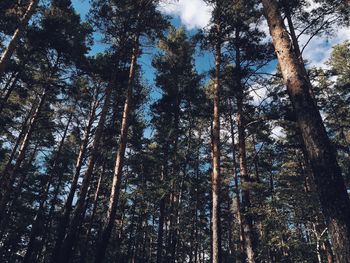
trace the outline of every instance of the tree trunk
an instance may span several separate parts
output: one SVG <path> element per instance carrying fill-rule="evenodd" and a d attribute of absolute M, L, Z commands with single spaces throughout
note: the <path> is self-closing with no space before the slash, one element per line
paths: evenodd
<path fill-rule="evenodd" d="M 240 248 L 242 253 L 246 252 L 245 251 L 245 235 L 244 231 L 242 215 L 241 210 L 241 200 L 240 195 L 238 178 L 237 169 L 236 154 L 236 150 L 234 134 L 234 124 L 232 115 L 231 113 L 229 114 L 230 122 L 231 140 L 232 140 L 231 144 L 232 144 L 233 165 L 234 181 L 235 187 L 234 185 L 235 201 L 234 199 L 236 206 L 236 216 L 239 227 Z M 231 107 L 232 109 L 232 104 Z"/>
<path fill-rule="evenodd" d="M 29 123 L 28 128 L 24 136 L 22 143 L 20 147 L 18 156 L 15 164 L 13 168 L 8 171 L 6 171 L 7 173 L 3 175 L 6 180 L 4 187 L 3 194 L 0 203 L 0 223 L 2 220 L 6 212 L 6 207 L 11 198 L 11 194 L 13 189 L 13 185 L 16 179 L 17 173 L 22 163 L 25 158 L 25 153 L 28 147 L 30 140 L 32 134 L 34 130 L 43 106 L 46 100 L 47 95 L 48 91 L 48 88 L 45 88 L 39 99 L 38 104 L 31 118 Z"/>
<path fill-rule="evenodd" d="M 101 189 L 101 184 L 104 176 L 105 170 L 105 165 L 104 163 L 101 174 L 98 181 L 96 188 L 93 202 L 93 206 L 86 232 L 86 240 L 81 250 L 80 262 L 83 263 L 85 263 L 88 250 L 88 249 L 90 238 L 93 222 L 95 218 L 96 210 L 97 212 L 98 200 L 100 195 Z"/>
<path fill-rule="evenodd" d="M 126 93 L 126 97 L 123 111 L 121 129 L 119 141 L 119 147 L 117 153 L 115 165 L 112 185 L 111 192 L 109 200 L 109 207 L 107 212 L 106 221 L 102 229 L 100 238 L 97 245 L 97 251 L 95 261 L 97 263 L 104 261 L 105 254 L 107 247 L 111 234 L 116 216 L 117 208 L 117 203 L 119 198 L 119 194 L 121 181 L 123 164 L 125 153 L 127 141 L 128 129 L 129 125 L 130 109 L 132 101 L 132 93 L 133 83 L 136 71 L 139 43 L 139 36 L 137 36 L 135 40 L 135 46 L 133 49 L 129 75 Z"/>
<path fill-rule="evenodd" d="M 250 178 L 248 172 L 246 156 L 245 128 L 245 121 L 243 115 L 243 91 L 241 86 L 240 89 L 239 94 L 237 97 L 237 109 L 238 107 L 237 116 L 238 135 L 239 147 L 239 157 L 240 175 L 242 183 L 242 221 L 245 243 L 245 251 L 248 263 L 255 263 L 255 258 L 254 260 L 255 254 L 253 244 L 253 230 L 252 219 L 249 211 L 251 206 L 250 199 L 250 192 L 249 188 Z"/>
<path fill-rule="evenodd" d="M 220 225 L 220 94 L 221 78 L 220 74 L 221 66 L 221 45 L 220 40 L 217 40 L 216 48 L 215 53 L 216 51 L 216 70 L 215 74 L 214 97 L 213 127 L 212 132 L 212 185 L 212 263 L 221 263 L 221 248 Z M 218 35 L 222 34 L 221 33 L 221 29 L 218 23 L 217 28 Z"/>
<path fill-rule="evenodd" d="M 162 198 L 161 196 L 159 207 L 159 218 L 158 227 L 157 246 L 157 254 L 156 263 L 162 263 L 163 240 L 164 228 L 163 230 L 164 224 L 165 204 L 165 193 L 162 194 L 164 195 Z M 164 182 L 165 175 L 167 172 L 166 163 L 162 168 L 161 180 L 162 186 Z"/>
<path fill-rule="evenodd" d="M 4 95 L 0 100 L 0 115 L 5 107 L 6 103 L 11 95 L 16 86 L 17 83 L 19 79 L 20 74 L 18 73 L 16 73 L 16 75 L 12 81 L 12 79 L 11 77 L 12 82 L 8 84 L 10 85 L 6 91 Z"/>
<path fill-rule="evenodd" d="M 72 209 L 72 205 L 75 193 L 78 186 L 78 181 L 83 163 L 84 157 L 86 152 L 90 137 L 91 130 L 95 119 L 98 102 L 97 98 L 95 98 L 91 106 L 91 109 L 89 115 L 87 124 L 84 133 L 84 137 L 82 142 L 80 148 L 75 167 L 75 171 L 72 180 L 66 202 L 58 226 L 56 243 L 53 251 L 52 258 L 52 262 L 60 262 L 61 251 L 62 245 L 66 232 L 67 226 L 69 222 L 69 218 L 71 214 Z"/>
<path fill-rule="evenodd" d="M 310 93 L 311 86 L 308 77 L 304 74 L 305 70 L 305 66 L 300 62 L 291 48 L 291 42 L 287 31 L 275 0 L 262 0 L 266 16 L 281 69 L 293 107 L 295 111 L 298 125 L 299 125 L 310 162 L 313 170 L 314 178 L 320 200 L 322 210 L 327 222 L 336 258 L 338 262 L 350 262 L 350 205 L 349 198 L 341 172 L 340 168 L 337 162 L 336 155 L 328 137 L 320 114 Z"/>
<path fill-rule="evenodd" d="M 109 108 L 112 90 L 115 86 L 116 74 L 113 74 L 111 83 L 107 88 L 105 98 L 100 117 L 96 130 L 93 145 L 91 151 L 91 155 L 89 160 L 87 169 L 84 176 L 78 198 L 71 221 L 71 224 L 68 230 L 66 238 L 63 245 L 62 250 L 60 254 L 61 258 L 60 262 L 69 262 L 76 239 L 79 232 L 80 226 L 83 220 L 85 209 L 85 202 L 88 191 L 90 184 L 93 172 L 96 161 L 100 153 L 99 150 L 104 128 L 104 126 Z"/>
<path fill-rule="evenodd" d="M 50 189 L 53 177 L 56 175 L 55 171 L 57 166 L 58 160 L 61 155 L 61 153 L 68 131 L 73 115 L 73 111 L 69 117 L 66 125 L 60 142 L 56 153 L 54 161 L 52 165 L 52 170 L 50 174 L 44 187 L 43 193 L 40 195 L 39 206 L 32 225 L 31 231 L 29 237 L 29 241 L 27 246 L 27 250 L 24 258 L 22 263 L 29 263 L 35 261 L 35 256 L 37 241 L 37 237 L 39 236 L 42 229 L 43 218 L 46 210 L 45 203 L 47 199 Z"/>
<path fill-rule="evenodd" d="M 0 78 L 4 73 L 5 71 L 9 61 L 13 53 L 14 52 L 23 32 L 27 26 L 29 21 L 34 13 L 39 1 L 40 0 L 32 0 L 29 4 L 29 5 L 24 15 L 21 19 L 19 23 L 18 27 L 15 31 L 10 42 L 9 43 L 6 49 L 2 55 L 0 61 Z"/>

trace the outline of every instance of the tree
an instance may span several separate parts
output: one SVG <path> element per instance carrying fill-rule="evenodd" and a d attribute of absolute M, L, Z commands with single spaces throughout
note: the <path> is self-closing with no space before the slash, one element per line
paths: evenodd
<path fill-rule="evenodd" d="M 328 224 L 329 229 L 333 244 L 336 257 L 338 261 L 348 261 L 350 253 L 350 229 L 349 224 L 350 220 L 350 206 L 349 199 L 339 165 L 338 165 L 335 154 L 328 137 L 319 112 L 309 92 L 311 88 L 309 80 L 305 73 L 304 65 L 299 62 L 294 52 L 287 48 L 290 44 L 290 39 L 286 32 L 285 27 L 276 2 L 274 1 L 262 1 L 275 48 L 280 64 L 281 69 L 296 116 L 297 120 L 314 174 L 317 188 L 323 212 Z"/>
<path fill-rule="evenodd" d="M 3 53 L 0 60 L 0 76 L 3 75 L 3 74 L 12 55 L 25 29 L 29 21 L 34 13 L 37 6 L 39 2 L 39 0 L 31 0 L 28 5 L 27 9 L 23 16 L 19 22 L 18 26 L 13 35 L 12 38 L 7 47 Z"/>

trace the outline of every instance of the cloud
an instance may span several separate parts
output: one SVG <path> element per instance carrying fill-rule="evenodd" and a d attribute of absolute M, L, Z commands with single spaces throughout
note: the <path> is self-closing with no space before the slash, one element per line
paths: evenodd
<path fill-rule="evenodd" d="M 334 28 L 335 32 L 331 37 L 325 38 L 325 36 L 315 37 L 308 45 L 305 49 L 303 53 L 303 57 L 307 60 L 309 64 L 308 66 L 325 67 L 325 63 L 329 58 L 331 54 L 333 46 L 340 44 L 346 41 L 346 40 L 350 40 L 350 28 L 338 28 Z M 304 36 L 300 38 L 301 46 L 305 44 L 309 36 Z"/>
<path fill-rule="evenodd" d="M 159 8 L 163 13 L 170 15 L 179 17 L 183 25 L 185 25 L 187 29 L 192 30 L 190 29 L 202 28 L 208 25 L 210 20 L 211 16 L 212 7 L 208 6 L 203 0 L 169 0 L 162 3 Z"/>

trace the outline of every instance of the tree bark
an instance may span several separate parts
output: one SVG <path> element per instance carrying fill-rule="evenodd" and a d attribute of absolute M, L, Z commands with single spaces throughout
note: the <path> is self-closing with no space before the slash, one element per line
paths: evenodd
<path fill-rule="evenodd" d="M 132 101 L 132 94 L 133 82 L 135 77 L 137 62 L 139 43 L 139 36 L 136 36 L 135 42 L 135 46 L 133 49 L 128 81 L 126 93 L 126 97 L 124 105 L 119 143 L 119 147 L 117 153 L 112 184 L 111 192 L 109 200 L 109 207 L 107 212 L 106 221 L 102 229 L 100 238 L 97 245 L 97 251 L 95 261 L 97 263 L 103 262 L 104 260 L 105 254 L 111 234 L 116 216 L 117 208 L 117 203 L 119 198 L 119 194 L 122 175 L 122 171 L 127 141 L 130 113 L 130 109 Z"/>
<path fill-rule="evenodd" d="M 24 15 L 21 19 L 19 23 L 18 27 L 15 31 L 10 42 L 9 43 L 6 49 L 3 53 L 0 60 L 0 78 L 4 73 L 5 71 L 9 61 L 12 55 L 15 50 L 18 43 L 23 33 L 23 32 L 27 26 L 29 21 L 34 13 L 37 6 L 39 2 L 39 0 L 32 0 L 29 4 L 29 5 Z"/>
<path fill-rule="evenodd" d="M 220 72 L 221 68 L 221 40 L 218 39 L 216 44 L 215 51 L 216 52 L 215 56 L 216 66 L 215 73 L 214 96 L 213 126 L 212 133 L 212 198 L 212 263 L 221 263 L 221 248 L 220 225 L 220 160 L 220 96 L 221 76 Z M 219 24 L 217 24 L 217 29 L 218 35 L 221 35 L 221 29 Z"/>
<path fill-rule="evenodd" d="M 287 32 L 276 1 L 274 0 L 262 0 L 266 16 L 281 69 L 296 116 L 311 165 L 313 170 L 315 183 L 320 200 L 322 211 L 327 222 L 336 258 L 338 262 L 350 262 L 350 205 L 349 198 L 342 174 L 336 158 L 336 154 L 327 135 L 321 116 L 310 93 L 310 82 L 308 78 L 305 74 L 305 66 L 298 59 L 296 55 L 291 48 L 291 41 Z"/>

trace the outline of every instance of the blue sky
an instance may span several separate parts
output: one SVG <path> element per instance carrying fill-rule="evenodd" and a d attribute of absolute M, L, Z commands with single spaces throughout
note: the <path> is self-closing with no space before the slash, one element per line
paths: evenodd
<path fill-rule="evenodd" d="M 175 27 L 184 26 L 188 29 L 189 35 L 193 34 L 197 29 L 206 27 L 210 20 L 211 7 L 205 4 L 203 0 L 167 0 L 159 7 L 162 12 L 173 17 L 172 22 Z M 308 45 L 303 53 L 303 57 L 309 62 L 308 66 L 324 67 L 326 61 L 329 57 L 333 46 L 350 39 L 350 28 L 336 28 L 333 35 L 327 38 L 323 36 L 314 38 Z M 153 86 L 154 70 L 151 66 L 151 62 L 153 55 L 157 52 L 156 49 L 148 49 L 139 61 L 143 69 L 145 78 L 150 85 Z M 206 54 L 203 56 L 196 56 L 196 67 L 199 73 L 205 72 L 214 65 L 212 55 Z M 90 7 L 89 0 L 72 0 L 76 11 L 80 14 L 83 20 Z M 91 53 L 94 54 L 103 51 L 105 47 L 98 42 L 99 36 L 95 33 L 95 44 L 92 49 Z M 299 40 L 301 47 L 308 42 L 309 35 L 302 35 Z M 260 26 L 260 29 L 265 31 L 268 36 L 269 33 L 266 21 L 263 21 Z M 310 4 L 310 11 L 318 5 L 313 0 L 307 0 Z M 267 70 L 274 71 L 274 66 L 272 66 Z"/>

